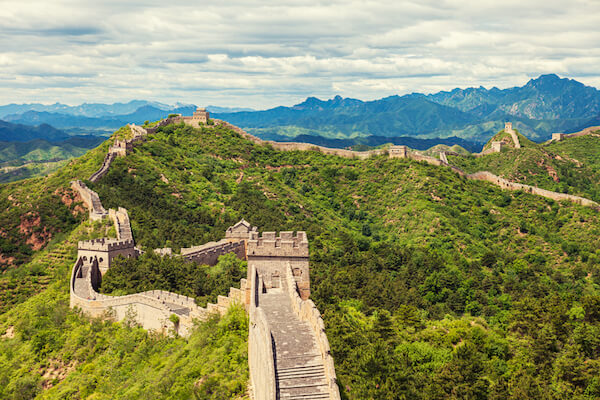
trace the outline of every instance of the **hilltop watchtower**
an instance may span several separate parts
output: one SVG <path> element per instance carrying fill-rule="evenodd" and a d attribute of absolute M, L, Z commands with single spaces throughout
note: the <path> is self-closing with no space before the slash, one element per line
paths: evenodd
<path fill-rule="evenodd" d="M 185 124 L 198 128 L 202 122 L 202 124 L 206 124 L 209 119 L 209 112 L 204 108 L 198 107 L 191 117 L 187 116 L 182 117 Z"/>
<path fill-rule="evenodd" d="M 512 133 L 513 131 L 512 122 L 506 122 L 505 124 L 504 131 L 507 133 Z"/>

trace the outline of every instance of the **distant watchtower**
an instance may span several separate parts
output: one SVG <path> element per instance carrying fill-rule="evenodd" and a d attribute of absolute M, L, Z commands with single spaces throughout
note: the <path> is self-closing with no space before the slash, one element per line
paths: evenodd
<path fill-rule="evenodd" d="M 201 108 L 199 107 L 193 114 L 191 117 L 186 116 L 182 118 L 185 124 L 190 125 L 197 128 L 199 127 L 201 123 L 204 124 L 208 123 L 209 117 L 209 113 L 205 108 Z"/>
<path fill-rule="evenodd" d="M 512 122 L 506 122 L 505 124 L 504 131 L 507 133 L 513 133 Z"/>
<path fill-rule="evenodd" d="M 391 146 L 389 149 L 389 157 L 392 158 L 407 158 L 407 146 L 399 145 L 401 146 Z"/>

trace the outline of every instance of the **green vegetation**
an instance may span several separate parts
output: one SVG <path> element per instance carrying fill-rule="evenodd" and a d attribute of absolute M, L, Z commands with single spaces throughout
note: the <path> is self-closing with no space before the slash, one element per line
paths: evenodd
<path fill-rule="evenodd" d="M 157 247 L 186 247 L 221 238 L 226 227 L 243 217 L 262 230 L 306 230 L 310 241 L 312 297 L 323 314 L 343 396 L 348 399 L 592 399 L 600 397 L 600 214 L 589 208 L 560 203 L 521 192 L 506 192 L 488 184 L 461 178 L 450 170 L 408 160 L 377 157 L 364 160 L 326 156 L 318 152 L 283 152 L 248 142 L 235 133 L 219 126 L 196 129 L 182 125 L 164 126 L 126 157 L 117 159 L 106 176 L 90 187 L 98 192 L 106 208 L 120 206 L 128 208 L 136 241 L 147 251 Z M 79 395 L 90 386 L 98 398 L 138 398 L 145 383 L 152 397 L 190 397 L 196 380 L 203 385 L 234 385 L 213 390 L 228 399 L 243 391 L 247 366 L 243 355 L 223 359 L 213 354 L 241 354 L 246 333 L 245 319 L 237 318 L 234 339 L 226 329 L 219 334 L 193 335 L 187 345 L 180 339 L 157 338 L 121 324 L 75 322 L 76 329 L 52 323 L 60 318 L 38 309 L 50 299 L 62 296 L 66 308 L 68 293 L 64 280 L 24 303 L 14 306 L 0 317 L 0 327 L 15 326 L 15 339 L 0 339 L 0 347 L 27 334 L 30 324 L 42 325 L 43 338 L 60 337 L 46 332 L 66 332 L 67 339 L 16 342 L 12 351 L 0 351 L 12 364 L 1 365 L 0 388 L 35 388 L 43 373 L 30 349 L 41 348 L 45 360 L 61 359 L 66 366 L 80 346 L 85 355 L 93 342 L 107 345 L 96 358 L 87 358 L 45 395 L 59 396 L 77 386 Z M 149 254 L 138 262 L 124 261 L 104 280 L 102 289 L 114 293 L 166 285 L 200 297 L 215 293 L 210 285 L 197 291 L 194 280 L 183 281 L 191 265 Z M 63 186 L 71 175 L 86 177 L 101 164 L 103 154 L 91 152 L 46 180 L 30 180 L 23 189 L 33 193 L 43 185 Z M 218 368 L 216 373 L 204 370 L 188 380 L 169 384 L 159 383 L 182 376 L 157 360 L 180 360 Z M 231 270 L 219 267 L 215 279 L 223 288 L 245 267 L 225 258 Z M 3 187 L 0 199 L 17 192 L 15 185 Z M 69 310 L 64 321 L 86 321 Z M 67 336 L 82 331 L 85 338 L 74 342 Z M 197 269 L 211 278 L 216 273 L 207 266 Z M 108 364 L 118 372 L 106 373 Z M 204 344 L 192 348 L 195 339 Z M 63 267 L 65 277 L 72 265 Z M 110 329 L 125 333 L 108 334 Z"/>
<path fill-rule="evenodd" d="M 548 145 L 540 145 L 530 142 L 520 149 L 509 148 L 499 153 L 494 153 L 478 158 L 449 156 L 449 162 L 470 173 L 483 170 L 489 171 L 512 181 L 523 183 L 562 193 L 567 193 L 581 196 L 600 202 L 600 147 L 600 138 L 591 136 L 583 136 Z M 526 143 L 521 139 L 522 144 Z"/>
<path fill-rule="evenodd" d="M 440 152 L 450 152 L 459 154 L 465 156 L 467 156 L 471 154 L 469 151 L 458 145 L 451 146 L 439 144 L 432 147 L 424 151 L 419 152 L 424 155 L 434 157 L 438 159 Z"/>
<path fill-rule="evenodd" d="M 110 206 L 123 205 L 130 211 L 135 237 L 147 249 L 168 243 L 176 248 L 222 237 L 225 227 L 243 217 L 264 230 L 306 230 L 310 238 L 313 296 L 325 318 L 343 393 L 350 399 L 387 398 L 405 392 L 407 398 L 593 398 L 597 396 L 600 348 L 589 341 L 600 327 L 596 306 L 600 279 L 598 214 L 593 210 L 516 192 L 505 192 L 486 184 L 465 180 L 446 169 L 405 160 L 377 157 L 366 160 L 344 159 L 315 152 L 277 152 L 267 146 L 254 146 L 228 130 L 219 127 L 198 129 L 174 125 L 165 127 L 127 158 L 119 159 L 108 175 L 93 186 Z M 576 363 L 578 374 L 569 373 Z"/>
<path fill-rule="evenodd" d="M 240 279 L 246 277 L 246 262 L 240 260 L 233 254 L 228 254 L 220 257 L 218 263 L 214 266 L 199 266 L 192 262 L 188 262 L 178 257 L 162 257 L 151 251 L 142 255 L 138 260 L 120 258 L 103 277 L 101 292 L 108 294 L 119 295 L 130 294 L 150 290 L 164 290 L 196 298 L 197 303 L 205 308 L 207 302 L 216 303 L 218 295 L 228 296 L 229 287 L 239 287 Z"/>
<path fill-rule="evenodd" d="M 106 235 L 107 225 L 97 222 L 93 224 L 84 223 L 60 243 L 51 243 L 45 251 L 38 253 L 32 262 L 18 269 L 18 283 L 22 286 L 12 291 L 22 296 L 33 296 L 0 315 L 0 398 L 13 399 L 66 399 L 90 398 L 97 399 L 178 399 L 183 398 L 214 399 L 243 398 L 248 378 L 247 353 L 247 318 L 243 309 L 234 307 L 222 320 L 217 317 L 199 325 L 188 340 L 147 333 L 133 323 L 133 318 L 120 324 L 84 317 L 69 307 L 69 294 L 68 281 L 75 258 L 77 241 Z M 10 298 L 10 292 L 5 293 L 3 288 L 1 294 Z M 11 304 L 4 304 L 3 312 Z"/>

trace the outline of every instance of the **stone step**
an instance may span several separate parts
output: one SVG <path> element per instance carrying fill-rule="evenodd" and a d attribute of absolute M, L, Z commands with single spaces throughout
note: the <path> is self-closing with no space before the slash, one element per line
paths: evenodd
<path fill-rule="evenodd" d="M 287 395 L 289 396 L 282 395 L 281 400 L 316 400 L 329 399 L 330 397 L 328 393 L 318 392 L 313 392 L 315 393 Z"/>
<path fill-rule="evenodd" d="M 318 369 L 312 369 L 304 370 L 300 369 L 292 371 L 284 372 L 284 373 L 277 371 L 276 374 L 276 378 L 280 380 L 289 379 L 306 378 L 325 377 L 324 372 L 324 368 L 322 367 Z"/>

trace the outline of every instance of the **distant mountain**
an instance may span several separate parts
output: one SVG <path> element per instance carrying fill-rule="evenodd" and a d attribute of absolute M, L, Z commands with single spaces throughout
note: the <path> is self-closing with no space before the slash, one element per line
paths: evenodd
<path fill-rule="evenodd" d="M 27 126 L 29 125 L 16 124 L 0 120 L 0 142 L 25 142 L 42 138 L 51 141 L 58 141 L 68 139 L 70 135 L 47 124 L 43 123 L 38 126 Z"/>
<path fill-rule="evenodd" d="M 169 109 L 158 108 L 157 106 L 146 104 L 136 109 L 131 113 L 120 115 L 109 115 L 97 117 L 92 117 L 54 112 L 40 111 L 27 111 L 21 114 L 12 114 L 4 117 L 5 120 L 14 123 L 29 125 L 50 124 L 59 128 L 97 128 L 114 129 L 130 123 L 142 124 L 146 120 L 156 120 L 164 118 L 171 113 L 181 113 L 185 115 L 191 115 L 196 108 L 195 106 L 189 105 L 177 108 Z"/>
<path fill-rule="evenodd" d="M 600 92 L 595 88 L 586 86 L 577 81 L 565 78 L 561 79 L 556 74 L 543 75 L 536 79 L 531 79 L 524 87 L 517 87 L 501 90 L 495 87 L 489 90 L 483 88 L 455 89 L 450 92 L 441 92 L 427 96 L 427 98 L 438 103 L 457 108 L 466 112 L 473 112 L 482 116 L 505 115 L 537 120 L 592 118 L 600 113 Z"/>
<path fill-rule="evenodd" d="M 127 103 L 104 104 L 100 103 L 86 103 L 75 106 L 71 106 L 59 103 L 49 105 L 45 105 L 37 103 L 25 104 L 12 104 L 0 106 L 0 118 L 13 114 L 22 114 L 31 111 L 66 114 L 71 115 L 91 117 L 99 117 L 128 114 L 133 113 L 141 107 L 149 105 L 162 110 L 168 110 L 174 107 L 157 102 L 153 102 L 142 100 L 133 100 Z M 178 105 L 175 107 L 180 107 L 183 105 Z"/>
<path fill-rule="evenodd" d="M 337 96 L 332 99 L 325 101 L 312 97 L 307 98 L 304 102 L 291 107 L 278 107 L 263 111 L 228 113 L 219 113 L 214 117 L 226 120 L 247 129 L 258 136 L 276 135 L 293 137 L 306 134 L 341 139 L 365 136 L 380 136 L 389 137 L 408 136 L 425 138 L 448 137 L 454 136 L 483 143 L 501 129 L 505 121 L 509 120 L 523 133 L 535 140 L 541 141 L 549 138 L 552 132 L 577 130 L 597 120 L 600 113 L 600 91 L 571 79 L 562 79 L 552 73 L 529 81 L 524 86 L 505 89 L 491 88 L 480 88 L 457 89 L 426 95 L 416 93 L 399 97 L 393 96 L 369 102 Z"/>
<path fill-rule="evenodd" d="M 390 143 L 396 145 L 405 145 L 413 149 L 420 150 L 427 150 L 437 145 L 452 146 L 459 146 L 471 152 L 479 152 L 484 143 L 469 141 L 457 137 L 426 139 L 421 139 L 407 136 L 397 137 L 373 136 L 342 139 L 326 138 L 326 137 L 303 134 L 295 137 L 271 135 L 264 139 L 282 142 L 298 142 L 309 143 L 321 146 L 333 148 L 350 148 L 359 145 L 374 147 Z"/>

